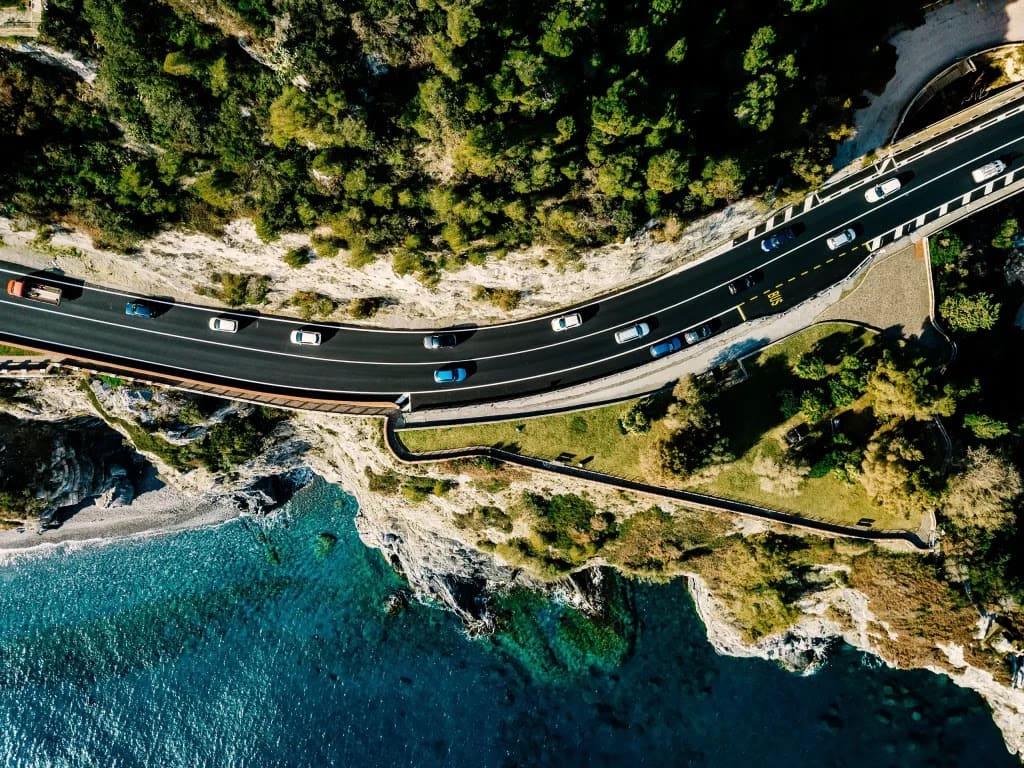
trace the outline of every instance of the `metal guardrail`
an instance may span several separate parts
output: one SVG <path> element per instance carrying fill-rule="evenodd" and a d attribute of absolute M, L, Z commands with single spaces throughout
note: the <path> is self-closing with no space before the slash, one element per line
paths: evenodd
<path fill-rule="evenodd" d="M 526 456 L 498 448 L 483 446 L 468 447 L 421 453 L 410 452 L 402 443 L 397 434 L 398 414 L 387 417 L 384 427 L 385 444 L 397 460 L 409 464 L 428 463 L 457 459 L 484 457 L 533 469 L 597 483 L 605 486 L 703 506 L 760 520 L 769 521 L 828 535 L 878 542 L 902 542 L 919 551 L 931 551 L 930 543 L 924 541 L 915 533 L 903 530 L 870 530 L 837 524 L 805 515 L 768 508 L 755 503 L 724 498 L 697 492 L 656 486 L 641 479 L 633 479 L 606 474 L 559 462 Z"/>

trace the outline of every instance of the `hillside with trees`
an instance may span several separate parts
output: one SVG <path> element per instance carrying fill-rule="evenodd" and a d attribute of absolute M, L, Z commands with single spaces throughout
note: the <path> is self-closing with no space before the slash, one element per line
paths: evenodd
<path fill-rule="evenodd" d="M 42 27 L 47 42 L 99 62 L 95 88 L 68 82 L 55 67 L 30 66 L 9 53 L 0 57 L 1 77 L 32 79 L 35 94 L 67 103 L 67 113 L 4 130 L 35 149 L 28 157 L 8 155 L 3 161 L 9 212 L 69 217 L 89 226 L 98 239 L 123 248 L 167 222 L 215 233 L 231 217 L 252 216 L 262 237 L 322 226 L 321 246 L 328 252 L 346 249 L 357 264 L 390 253 L 399 272 L 430 275 L 466 260 L 480 260 L 527 243 L 545 243 L 559 256 L 629 235 L 651 219 L 680 222 L 750 194 L 775 198 L 820 183 L 861 93 L 886 81 L 895 58 L 885 39 L 897 28 L 920 20 L 917 2 L 862 5 L 851 0 L 786 0 L 764 4 L 735 0 L 707 5 L 668 0 L 625 2 L 438 0 L 274 0 L 189 3 L 182 0 L 51 0 Z M 91 193 L 62 196 L 68 176 L 92 176 L 107 213 L 90 210 Z M 55 155 L 67 172 L 36 171 Z M 17 109 L 20 102 L 4 90 L 0 108 Z M 94 147 L 81 150 L 83 130 Z M 72 114 L 91 113 L 87 125 Z"/>

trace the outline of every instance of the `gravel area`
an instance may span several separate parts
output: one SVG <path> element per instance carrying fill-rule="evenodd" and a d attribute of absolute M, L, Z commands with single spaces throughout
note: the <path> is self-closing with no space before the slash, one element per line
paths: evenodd
<path fill-rule="evenodd" d="M 852 290 L 818 316 L 818 320 L 841 320 L 861 323 L 894 336 L 920 340 L 931 334 L 930 316 L 931 304 L 928 287 L 927 265 L 918 248 L 912 244 L 884 256 L 870 267 Z"/>

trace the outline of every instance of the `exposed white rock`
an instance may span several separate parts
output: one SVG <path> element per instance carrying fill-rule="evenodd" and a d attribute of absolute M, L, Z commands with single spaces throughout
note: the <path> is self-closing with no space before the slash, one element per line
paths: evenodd
<path fill-rule="evenodd" d="M 693 260 L 702 251 L 755 224 L 764 215 L 754 202 L 739 203 L 688 226 L 676 242 L 655 243 L 648 232 L 628 243 L 614 244 L 585 253 L 569 274 L 553 265 L 542 266 L 544 249 L 531 248 L 443 275 L 437 287 L 426 287 L 411 275 L 397 276 L 386 258 L 359 269 L 348 265 L 343 254 L 331 259 L 316 259 L 301 269 L 292 269 L 281 260 L 289 249 L 310 244 L 308 235 L 289 234 L 270 244 L 260 241 L 250 220 L 238 220 L 226 226 L 224 238 L 214 239 L 198 233 L 169 230 L 140 245 L 137 254 L 121 255 L 94 248 L 86 236 L 73 232 L 58 232 L 45 244 L 36 243 L 36 228 L 20 229 L 13 220 L 0 218 L 0 257 L 37 268 L 60 268 L 70 275 L 140 295 L 167 296 L 183 301 L 207 304 L 215 302 L 195 289 L 212 286 L 214 273 L 257 273 L 272 278 L 267 310 L 287 314 L 296 312 L 284 304 L 297 291 L 316 291 L 342 304 L 357 297 L 384 297 L 391 301 L 369 322 L 381 326 L 410 327 L 463 322 L 497 322 L 549 311 L 640 281 Z M 478 285 L 524 291 L 519 309 L 511 313 L 472 297 Z"/>

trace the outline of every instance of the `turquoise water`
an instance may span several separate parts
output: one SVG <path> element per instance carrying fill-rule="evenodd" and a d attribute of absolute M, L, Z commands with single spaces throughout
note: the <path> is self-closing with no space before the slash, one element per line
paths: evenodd
<path fill-rule="evenodd" d="M 7 766 L 680 766 L 1015 766 L 980 699 L 929 673 L 870 669 L 856 652 L 841 650 L 824 670 L 808 679 L 785 673 L 765 662 L 722 658 L 712 653 L 682 585 L 636 586 L 629 591 L 636 613 L 632 652 L 615 668 L 537 675 L 489 640 L 468 641 L 450 614 L 418 605 L 389 617 L 382 604 L 401 583 L 377 552 L 364 548 L 354 531 L 352 499 L 320 482 L 301 492 L 283 516 L 259 525 L 237 521 L 221 527 L 14 560 L 0 570 L 0 755 Z"/>

